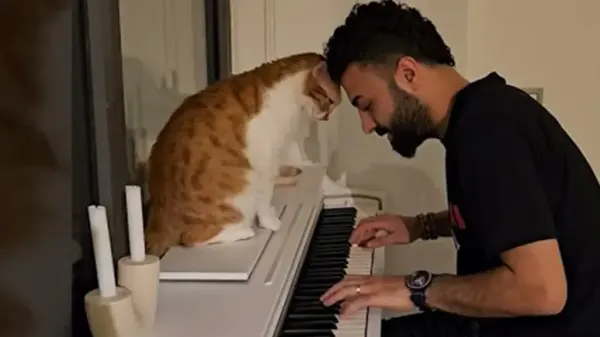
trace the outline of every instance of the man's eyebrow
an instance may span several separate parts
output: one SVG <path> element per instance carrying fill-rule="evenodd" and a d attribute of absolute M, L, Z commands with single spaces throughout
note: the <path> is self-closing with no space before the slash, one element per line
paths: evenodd
<path fill-rule="evenodd" d="M 362 96 L 360 95 L 359 95 L 355 96 L 355 97 L 351 99 L 351 104 L 356 107 L 358 108 L 358 100 L 362 98 Z"/>

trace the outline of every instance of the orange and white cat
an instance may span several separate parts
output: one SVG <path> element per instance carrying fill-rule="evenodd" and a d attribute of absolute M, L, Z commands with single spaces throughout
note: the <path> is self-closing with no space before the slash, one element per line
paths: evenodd
<path fill-rule="evenodd" d="M 325 120 L 340 102 L 340 88 L 330 80 L 323 57 L 315 53 L 304 53 L 290 56 L 264 64 L 254 69 L 213 84 L 185 100 L 165 125 L 152 148 L 148 164 L 149 215 L 146 239 L 148 253 L 160 256 L 174 245 L 192 246 L 200 244 L 225 243 L 251 238 L 255 235 L 254 224 L 257 217 L 260 226 L 275 231 L 282 225 L 271 203 L 275 182 L 282 156 L 297 135 L 299 127 L 308 119 Z"/>

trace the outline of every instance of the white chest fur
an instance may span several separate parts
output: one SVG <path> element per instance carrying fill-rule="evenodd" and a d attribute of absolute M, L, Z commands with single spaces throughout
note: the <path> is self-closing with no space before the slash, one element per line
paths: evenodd
<path fill-rule="evenodd" d="M 307 129 L 310 122 L 310 110 L 314 104 L 310 99 L 303 95 L 303 90 L 306 72 L 301 72 L 290 76 L 276 85 L 265 95 L 261 111 L 248 125 L 247 138 L 247 155 L 251 163 L 258 165 L 269 163 L 280 165 L 281 156 L 286 154 L 292 142 L 296 141 L 301 134 Z"/>
<path fill-rule="evenodd" d="M 245 153 L 250 163 L 251 167 L 246 176 L 247 185 L 244 190 L 229 201 L 243 216 L 243 220 L 239 223 L 228 224 L 221 231 L 207 243 L 231 242 L 255 237 L 254 222 L 256 217 L 261 227 L 275 231 L 281 227 L 281 221 L 278 217 L 278 213 L 271 204 L 276 178 L 283 154 L 288 151 L 297 136 L 301 126 L 309 121 L 312 101 L 303 95 L 304 82 L 307 74 L 303 72 L 290 76 L 277 84 L 265 94 L 261 111 L 250 122 L 247 128 Z"/>

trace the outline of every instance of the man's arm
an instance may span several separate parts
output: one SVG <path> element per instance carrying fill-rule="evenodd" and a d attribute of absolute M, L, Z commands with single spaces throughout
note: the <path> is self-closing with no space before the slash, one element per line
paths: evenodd
<path fill-rule="evenodd" d="M 513 249 L 503 254 L 505 265 L 483 273 L 464 276 L 444 275 L 437 276 L 427 290 L 427 302 L 431 307 L 465 316 L 476 317 L 508 317 L 532 315 L 551 315 L 559 313 L 565 305 L 567 294 L 566 283 L 557 242 L 552 239 L 537 242 Z M 546 259 L 554 263 L 540 262 Z"/>
<path fill-rule="evenodd" d="M 457 142 L 456 163 L 462 199 L 459 205 L 465 224 L 468 248 L 474 259 L 492 261 L 499 258 L 502 262 L 499 267 L 484 272 L 462 276 L 442 276 L 435 278 L 427 293 L 427 301 L 432 307 L 468 316 L 495 317 L 554 314 L 561 311 L 567 299 L 567 284 L 554 226 L 554 217 L 538 175 L 534 161 L 534 151 L 538 151 L 540 147 L 532 138 L 518 132 L 518 128 L 503 121 L 487 117 L 477 125 L 473 125 L 472 132 L 462 135 Z M 542 153 L 535 153 L 539 159 L 544 157 Z"/>
<path fill-rule="evenodd" d="M 452 235 L 451 227 L 452 227 L 448 210 L 447 210 L 435 213 L 426 213 L 411 217 L 404 217 L 404 221 L 409 232 L 411 242 L 412 242 L 418 239 L 429 240 L 437 239 L 439 237 L 451 237 Z"/>
<path fill-rule="evenodd" d="M 452 233 L 451 229 L 452 227 L 448 209 L 437 213 L 432 213 L 420 214 L 415 217 L 415 221 L 417 221 L 421 230 L 418 237 L 424 240 L 429 240 L 436 239 L 439 237 L 451 237 Z"/>

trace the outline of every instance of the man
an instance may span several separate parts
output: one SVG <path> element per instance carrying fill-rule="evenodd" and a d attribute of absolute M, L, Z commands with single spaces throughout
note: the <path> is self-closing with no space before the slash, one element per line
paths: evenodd
<path fill-rule="evenodd" d="M 342 85 L 352 103 L 358 110 L 364 132 L 386 134 L 394 151 L 405 157 L 413 157 L 419 145 L 429 138 L 440 139 L 446 150 L 446 168 L 449 211 L 412 217 L 383 215 L 363 220 L 352 234 L 350 241 L 371 247 L 412 242 L 419 238 L 453 237 L 458 250 L 457 275 L 432 275 L 425 270 L 407 276 L 385 277 L 349 276 L 328 290 L 321 299 L 325 305 L 342 302 L 342 315 L 348 315 L 365 306 L 410 311 L 419 308 L 426 313 L 383 321 L 382 335 L 390 336 L 599 336 L 600 330 L 594 323 L 600 316 L 600 186 L 591 168 L 578 148 L 546 109 L 524 92 L 509 85 L 496 72 L 470 83 L 455 70 L 453 56 L 434 26 L 415 9 L 392 1 L 355 5 L 342 26 L 336 29 L 325 48 L 328 71 L 333 81 Z M 374 234 L 383 230 L 388 234 L 382 237 Z"/>

